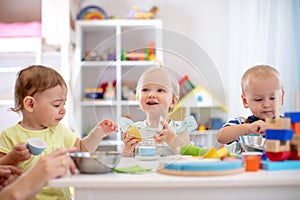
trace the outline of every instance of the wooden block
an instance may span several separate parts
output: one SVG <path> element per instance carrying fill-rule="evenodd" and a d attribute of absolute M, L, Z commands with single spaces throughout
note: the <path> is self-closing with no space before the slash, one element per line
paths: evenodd
<path fill-rule="evenodd" d="M 204 158 L 212 158 L 213 156 L 217 151 L 214 147 L 210 149 L 203 157 Z"/>
<path fill-rule="evenodd" d="M 280 152 L 289 151 L 290 151 L 290 145 L 291 147 L 290 142 L 291 141 L 281 141 L 280 148 L 279 147 Z"/>
<path fill-rule="evenodd" d="M 291 127 L 291 118 L 282 118 L 274 119 L 268 118 L 266 119 L 267 129 L 281 129 L 279 130 L 286 129 L 290 129 Z"/>
<path fill-rule="evenodd" d="M 284 118 L 285 117 L 291 118 L 291 123 L 293 123 L 300 122 L 300 112 L 287 112 L 284 114 Z"/>
<path fill-rule="evenodd" d="M 266 144 L 265 151 L 274 152 L 279 152 L 280 140 L 266 140 Z"/>
<path fill-rule="evenodd" d="M 266 140 L 266 146 L 265 150 L 268 152 L 279 152 L 290 151 L 290 141 L 286 141 L 274 140 Z"/>
<path fill-rule="evenodd" d="M 222 147 L 222 148 L 216 151 L 212 157 L 213 158 L 217 158 L 218 159 L 229 156 L 229 151 L 224 147 Z"/>
<path fill-rule="evenodd" d="M 299 145 L 300 147 L 300 134 L 294 134 L 292 138 L 291 143 L 293 145 Z"/>
<path fill-rule="evenodd" d="M 273 140 L 280 140 L 284 141 L 291 140 L 294 134 L 293 130 L 280 130 L 270 129 L 266 129 L 266 133 L 265 136 L 266 134 L 266 139 Z"/>

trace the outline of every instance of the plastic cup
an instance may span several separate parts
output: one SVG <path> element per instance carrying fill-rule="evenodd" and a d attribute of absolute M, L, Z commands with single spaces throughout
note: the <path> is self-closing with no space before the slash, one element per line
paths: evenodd
<path fill-rule="evenodd" d="M 155 156 L 156 154 L 156 147 L 152 146 L 141 146 L 137 149 L 139 150 L 139 155 L 144 157 L 148 157 Z"/>
<path fill-rule="evenodd" d="M 47 143 L 41 139 L 37 138 L 31 138 L 27 141 L 26 145 L 29 150 L 29 152 L 33 155 L 38 155 L 43 152 L 46 147 L 47 147 Z"/>
<path fill-rule="evenodd" d="M 242 155 L 242 160 L 245 164 L 246 162 L 246 158 L 249 157 L 257 156 L 257 157 L 261 158 L 262 154 L 261 152 L 243 152 Z"/>
<path fill-rule="evenodd" d="M 260 163 L 261 157 L 259 156 L 250 156 L 246 157 L 246 162 L 245 160 L 246 166 L 246 171 L 254 172 L 259 170 L 260 168 Z"/>

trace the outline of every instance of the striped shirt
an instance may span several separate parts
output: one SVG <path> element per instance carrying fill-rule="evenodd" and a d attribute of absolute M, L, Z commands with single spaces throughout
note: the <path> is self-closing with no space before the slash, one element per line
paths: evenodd
<path fill-rule="evenodd" d="M 258 118 L 253 115 L 251 116 L 250 116 L 246 119 L 242 117 L 237 117 L 226 122 L 223 126 L 224 127 L 232 125 L 234 125 L 248 123 L 252 123 L 256 121 L 260 120 L 260 118 Z"/>
<path fill-rule="evenodd" d="M 236 117 L 232 119 L 231 119 L 224 124 L 223 127 L 234 125 L 242 124 L 247 123 L 252 123 L 261 119 L 256 117 L 257 116 L 252 115 L 247 118 L 246 119 L 242 117 Z M 242 151 L 243 151 L 241 146 L 238 140 L 233 140 L 235 141 L 232 141 L 226 144 L 228 144 L 228 145 L 234 142 L 237 142 L 234 153 L 238 153 Z"/>

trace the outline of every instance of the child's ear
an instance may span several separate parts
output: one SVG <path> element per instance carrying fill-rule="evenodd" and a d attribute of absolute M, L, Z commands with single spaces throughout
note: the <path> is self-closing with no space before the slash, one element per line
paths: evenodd
<path fill-rule="evenodd" d="M 284 98 L 285 92 L 282 88 L 282 94 L 281 101 L 281 105 L 285 104 L 284 103 Z"/>
<path fill-rule="evenodd" d="M 178 103 L 179 97 L 174 95 L 172 98 L 172 102 L 171 103 L 170 108 L 174 108 L 177 103 Z"/>
<path fill-rule="evenodd" d="M 248 102 L 246 97 L 242 94 L 241 96 L 242 100 L 242 101 L 244 108 L 248 108 L 249 107 Z"/>
<path fill-rule="evenodd" d="M 34 98 L 30 96 L 26 96 L 23 100 L 24 109 L 28 111 L 29 112 L 33 112 L 34 108 L 34 104 L 35 102 Z"/>

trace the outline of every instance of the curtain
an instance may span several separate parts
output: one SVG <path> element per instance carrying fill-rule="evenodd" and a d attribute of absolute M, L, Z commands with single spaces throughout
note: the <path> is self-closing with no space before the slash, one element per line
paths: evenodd
<path fill-rule="evenodd" d="M 295 107 L 294 100 L 294 91 L 299 91 L 300 85 L 299 79 L 300 73 L 300 60 L 299 56 L 300 50 L 300 25 L 299 21 L 300 11 L 299 0 L 254 0 L 248 1 L 230 0 L 229 15 L 230 28 L 229 41 L 228 85 L 227 93 L 228 97 L 229 117 L 242 116 L 247 117 L 251 111 L 243 109 L 241 98 L 241 89 L 240 80 L 244 72 L 249 68 L 258 64 L 267 64 L 272 66 L 278 70 L 281 74 L 286 94 L 284 104 L 281 110 L 281 114 L 287 111 L 294 111 Z"/>

